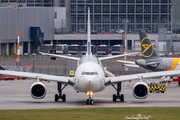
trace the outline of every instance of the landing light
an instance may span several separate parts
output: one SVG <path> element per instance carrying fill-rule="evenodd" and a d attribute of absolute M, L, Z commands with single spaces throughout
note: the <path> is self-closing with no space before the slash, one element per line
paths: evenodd
<path fill-rule="evenodd" d="M 93 95 L 93 92 L 87 92 L 87 95 Z"/>

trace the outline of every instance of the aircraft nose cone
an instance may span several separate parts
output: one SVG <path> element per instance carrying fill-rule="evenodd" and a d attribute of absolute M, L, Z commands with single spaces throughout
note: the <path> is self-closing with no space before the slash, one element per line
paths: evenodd
<path fill-rule="evenodd" d="M 93 90 L 95 87 L 95 82 L 93 77 L 89 78 L 90 77 L 86 78 L 86 89 L 89 90 Z"/>

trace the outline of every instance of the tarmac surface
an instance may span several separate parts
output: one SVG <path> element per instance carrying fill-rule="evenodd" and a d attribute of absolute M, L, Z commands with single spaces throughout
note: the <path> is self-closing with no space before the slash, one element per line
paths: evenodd
<path fill-rule="evenodd" d="M 132 90 L 133 85 L 138 81 L 132 81 L 131 83 L 127 82 L 123 82 L 122 85 L 122 94 L 124 94 L 124 102 L 118 102 L 120 101 L 114 102 L 112 100 L 112 94 L 116 94 L 116 90 L 111 86 L 105 87 L 107 88 L 103 91 L 98 93 L 94 93 L 93 97 L 94 103 L 94 105 L 86 105 L 87 94 L 83 93 L 76 93 L 76 92 L 71 86 L 67 86 L 63 91 L 63 94 L 66 94 L 66 102 L 58 101 L 60 102 L 54 102 L 54 95 L 59 92 L 57 92 L 57 84 L 56 82 L 52 82 L 42 81 L 46 86 L 47 90 L 47 93 L 44 99 L 33 99 L 30 94 L 30 86 L 37 80 L 33 79 L 29 79 L 25 80 L 15 80 L 11 81 L 11 80 L 7 81 L 1 80 L 0 83 L 0 108 L 1 110 L 12 109 L 41 109 L 62 108 L 81 108 L 102 107 L 180 107 L 180 86 L 179 86 L 175 83 L 166 84 L 168 90 L 164 93 L 159 92 L 161 93 L 152 92 L 154 93 L 149 93 L 149 96 L 145 99 L 140 99 L 140 100 L 133 97 Z M 142 80 L 147 83 L 154 81 L 159 81 L 159 79 L 152 79 L 148 80 Z"/>

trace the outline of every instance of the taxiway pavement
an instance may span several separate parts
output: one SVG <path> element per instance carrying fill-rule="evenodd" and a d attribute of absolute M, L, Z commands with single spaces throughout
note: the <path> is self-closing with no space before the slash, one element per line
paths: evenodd
<path fill-rule="evenodd" d="M 122 85 L 122 89 L 121 93 L 124 94 L 124 102 L 118 102 L 120 101 L 114 102 L 112 100 L 112 94 L 116 94 L 116 90 L 111 86 L 105 87 L 107 88 L 103 91 L 98 93 L 94 93 L 93 97 L 94 101 L 94 105 L 86 105 L 87 94 L 83 93 L 76 93 L 76 92 L 71 86 L 67 86 L 63 91 L 63 94 L 66 94 L 66 102 L 54 102 L 54 96 L 58 93 L 57 90 L 57 84 L 56 82 L 52 82 L 42 81 L 46 86 L 47 90 L 47 93 L 44 99 L 33 99 L 30 94 L 30 86 L 37 80 L 33 79 L 28 79 L 26 80 L 19 80 L 7 81 L 1 80 L 0 83 L 0 108 L 1 110 L 10 109 L 40 109 L 61 108 L 79 108 L 100 107 L 180 107 L 180 86 L 179 86 L 175 83 L 166 84 L 167 86 L 167 91 L 164 93 L 159 92 L 161 93 L 152 92 L 154 93 L 149 93 L 149 96 L 145 99 L 140 99 L 140 100 L 133 97 L 132 90 L 133 85 L 138 81 L 132 81 L 131 83 L 127 82 L 123 82 Z M 144 82 L 159 81 L 158 79 L 150 79 L 149 81 L 147 80 L 143 80 Z"/>

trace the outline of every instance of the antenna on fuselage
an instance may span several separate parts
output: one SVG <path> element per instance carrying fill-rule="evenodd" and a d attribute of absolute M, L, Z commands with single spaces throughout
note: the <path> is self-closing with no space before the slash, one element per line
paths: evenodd
<path fill-rule="evenodd" d="M 91 33 L 90 20 L 90 7 L 88 7 L 88 24 L 87 29 L 88 27 L 87 32 L 88 36 L 87 37 L 87 53 L 86 53 L 89 57 L 90 60 L 91 50 L 91 37 L 90 39 L 91 35 L 90 37 Z"/>

